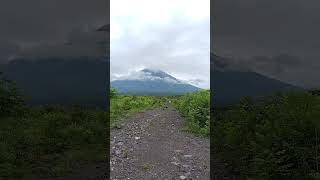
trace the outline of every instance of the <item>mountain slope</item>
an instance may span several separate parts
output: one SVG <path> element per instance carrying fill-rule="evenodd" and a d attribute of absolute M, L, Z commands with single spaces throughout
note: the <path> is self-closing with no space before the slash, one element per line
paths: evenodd
<path fill-rule="evenodd" d="M 111 82 L 111 87 L 115 88 L 121 93 L 125 94 L 140 95 L 178 95 L 196 91 L 201 89 L 194 86 L 185 83 L 162 71 L 148 69 L 144 69 L 139 72 L 140 74 L 139 78 L 131 79 L 115 80 Z"/>
<path fill-rule="evenodd" d="M 72 104 L 102 106 L 106 106 L 107 99 L 108 77 L 108 71 L 107 73 L 109 63 L 104 59 L 87 57 L 69 58 L 51 57 L 53 58 L 31 59 L 21 59 L 13 61 L 8 64 L 4 64 L 0 66 L 0 69 L 8 79 L 15 81 L 18 87 L 28 98 L 27 103 L 33 105 L 56 104 L 63 104 L 67 105 Z"/>
<path fill-rule="evenodd" d="M 300 90 L 301 88 L 295 86 L 281 81 L 264 76 L 255 72 L 243 69 L 238 68 L 238 69 L 234 66 L 228 64 L 228 59 L 217 56 L 213 54 L 211 56 L 211 83 L 213 92 L 213 96 L 211 98 L 214 105 L 218 106 L 222 106 L 227 105 L 238 102 L 242 97 L 247 96 L 258 97 L 271 95 L 277 92 L 284 92 L 294 90 Z"/>

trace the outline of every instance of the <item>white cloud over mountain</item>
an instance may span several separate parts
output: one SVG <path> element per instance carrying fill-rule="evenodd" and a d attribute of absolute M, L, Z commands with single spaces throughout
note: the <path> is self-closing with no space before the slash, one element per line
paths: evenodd
<path fill-rule="evenodd" d="M 110 48 L 111 80 L 127 76 L 129 72 L 144 68 L 159 69 L 177 78 L 203 88 L 210 88 L 210 0 L 204 0 L 200 1 L 194 0 L 178 0 L 172 1 L 166 0 L 162 1 L 154 0 L 139 0 L 135 1 L 129 0 L 111 0 L 111 6 L 110 33 L 111 43 Z M 131 75 L 134 76 L 141 77 L 138 75 Z"/>

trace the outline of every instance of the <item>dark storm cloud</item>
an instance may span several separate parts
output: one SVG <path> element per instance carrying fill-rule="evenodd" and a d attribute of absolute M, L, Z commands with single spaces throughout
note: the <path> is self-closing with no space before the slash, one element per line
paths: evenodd
<path fill-rule="evenodd" d="M 89 32 L 93 32 L 98 28 L 107 23 L 109 19 L 107 15 L 108 4 L 106 0 L 69 0 L 65 1 L 59 0 L 30 0 L 26 1 L 10 0 L 3 0 L 0 4 L 0 21 L 2 24 L 0 30 L 0 35 L 1 39 L 0 44 L 0 62 L 5 62 L 9 58 L 26 51 L 26 49 L 35 53 L 35 49 L 39 49 L 40 52 L 47 51 L 42 48 L 58 48 L 53 51 L 60 51 L 57 49 L 63 49 L 63 44 L 67 39 L 76 37 L 82 42 L 82 46 L 87 42 L 82 39 L 92 37 Z M 82 32 L 88 32 L 87 34 Z"/>
<path fill-rule="evenodd" d="M 319 9 L 320 5 L 320 1 L 314 0 L 215 0 L 212 8 L 214 16 L 213 18 L 212 39 L 213 43 L 212 50 L 217 54 L 223 56 L 232 57 L 258 71 L 276 78 L 307 87 L 311 87 L 320 86 L 316 79 L 320 74 L 316 72 L 320 55 L 320 26 L 319 21 L 320 13 Z"/>

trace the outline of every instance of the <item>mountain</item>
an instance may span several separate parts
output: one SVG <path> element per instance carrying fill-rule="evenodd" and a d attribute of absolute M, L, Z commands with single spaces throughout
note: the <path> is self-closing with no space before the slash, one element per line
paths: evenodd
<path fill-rule="evenodd" d="M 27 96 L 27 103 L 31 105 L 43 105 L 48 104 L 52 105 L 57 104 L 61 104 L 65 105 L 76 104 L 88 106 L 99 106 L 104 107 L 107 105 L 108 76 L 109 64 L 104 58 L 82 57 L 72 58 L 50 57 L 51 58 L 31 59 L 17 59 L 5 64 L 0 65 L 0 72 L 2 72 L 6 78 L 16 82 L 17 86 L 24 95 Z"/>
<path fill-rule="evenodd" d="M 96 31 L 106 31 L 106 32 L 110 31 L 110 25 L 108 24 L 109 25 L 105 25 L 97 29 Z"/>
<path fill-rule="evenodd" d="M 111 82 L 111 87 L 117 89 L 120 93 L 124 94 L 141 95 L 179 95 L 200 90 L 200 88 L 191 85 L 183 82 L 168 74 L 160 70 L 144 69 L 136 73 L 137 78 L 131 78 L 119 80 L 115 80 Z"/>
<path fill-rule="evenodd" d="M 31 104 L 39 105 L 44 104 L 77 104 L 106 106 L 108 99 L 107 93 L 109 78 L 109 63 L 104 59 L 88 57 L 67 58 L 53 57 L 48 58 L 34 59 L 19 59 L 11 61 L 7 64 L 0 64 L 0 71 L 9 79 L 15 81 L 23 93 L 29 98 L 27 102 Z M 211 88 L 213 92 L 211 102 L 216 106 L 222 106 L 237 103 L 244 96 L 251 96 L 256 97 L 267 96 L 279 92 L 283 92 L 293 90 L 301 90 L 303 89 L 292 85 L 263 75 L 231 64 L 232 60 L 211 54 Z M 169 95 L 182 94 L 199 90 L 199 88 L 183 82 L 163 71 L 148 69 L 144 69 L 138 73 L 136 78 L 119 79 L 111 82 L 111 85 L 117 89 L 122 93 L 145 95 Z"/>
<path fill-rule="evenodd" d="M 240 99 L 245 96 L 257 97 L 267 96 L 279 92 L 295 91 L 303 89 L 293 85 L 274 79 L 265 76 L 247 69 L 241 68 L 234 65 L 230 64 L 231 60 L 226 58 L 221 57 L 211 53 L 211 83 L 213 94 L 211 97 L 211 102 L 216 106 L 224 106 L 239 102 Z"/>

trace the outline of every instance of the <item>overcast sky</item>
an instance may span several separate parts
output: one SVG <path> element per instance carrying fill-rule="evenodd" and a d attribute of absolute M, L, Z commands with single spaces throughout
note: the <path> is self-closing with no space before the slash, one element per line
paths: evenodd
<path fill-rule="evenodd" d="M 253 70 L 258 72 L 290 83 L 309 88 L 316 87 L 320 87 L 320 35 L 319 37 L 320 27 L 319 19 L 320 15 L 320 0 L 221 0 L 215 0 L 212 9 L 214 16 L 213 21 L 214 25 L 211 30 L 213 43 L 212 49 L 217 55 L 227 57 L 232 57 L 237 64 L 248 67 Z"/>
<path fill-rule="evenodd" d="M 210 12 L 210 0 L 160 0 L 111 0 L 110 5 L 110 11 L 111 42 L 110 46 L 111 80 L 126 76 L 130 76 L 131 73 L 145 68 L 149 68 L 162 70 L 177 78 L 188 82 L 199 87 L 208 89 L 210 86 Z"/>
<path fill-rule="evenodd" d="M 320 87 L 320 65 L 320 25 L 319 21 L 320 13 L 320 0 L 215 0 L 211 9 L 214 16 L 213 21 L 214 25 L 211 29 L 212 50 L 218 55 L 233 58 L 236 63 L 263 74 L 288 82 L 305 87 Z M 112 72 L 111 77 L 127 73 L 131 70 L 147 67 L 161 69 L 179 78 L 193 82 L 202 82 L 198 85 L 202 87 L 208 86 L 209 78 L 209 56 L 208 52 L 209 44 L 209 0 L 111 0 L 111 68 Z M 108 4 L 106 0 L 70 0 L 66 1 L 40 0 L 30 0 L 26 1 L 14 0 L 1 0 L 0 5 L 0 21 L 2 25 L 0 29 L 0 64 L 16 57 L 38 57 L 96 55 L 105 53 L 105 47 L 97 47 L 96 42 L 107 37 L 107 33 L 96 32 L 95 29 L 108 23 Z"/>
<path fill-rule="evenodd" d="M 109 8 L 106 0 L 44 0 L 29 0 L 25 1 L 17 0 L 1 0 L 0 5 L 0 20 L 1 24 L 0 33 L 0 63 L 4 63 L 16 57 L 39 57 L 62 56 L 87 56 L 105 54 L 105 48 L 97 46 L 96 42 L 107 38 L 106 32 L 95 32 L 96 29 L 108 23 L 107 11 Z"/>

